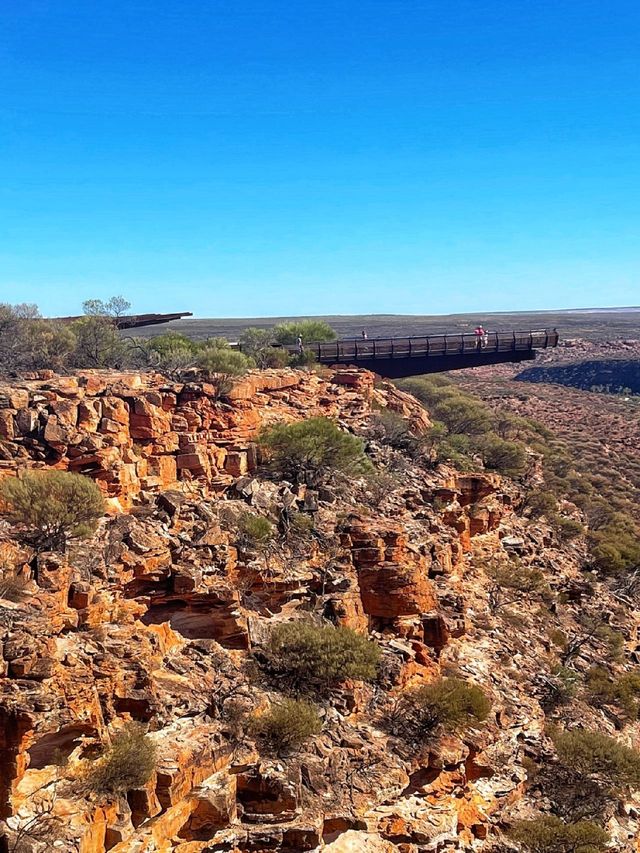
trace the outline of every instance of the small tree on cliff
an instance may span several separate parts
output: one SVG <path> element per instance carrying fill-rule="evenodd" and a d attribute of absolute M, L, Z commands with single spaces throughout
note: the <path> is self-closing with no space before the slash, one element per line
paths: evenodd
<path fill-rule="evenodd" d="M 270 467 L 284 478 L 315 485 L 319 484 L 330 472 L 340 471 L 346 473 L 365 473 L 372 468 L 364 453 L 362 440 L 340 429 L 334 421 L 321 417 L 314 417 L 294 424 L 277 424 L 262 431 L 258 438 L 259 445 L 267 452 Z"/>
<path fill-rule="evenodd" d="M 0 483 L 0 499 L 8 505 L 11 521 L 25 529 L 28 540 L 38 551 L 59 550 L 64 552 L 68 537 L 86 537 L 94 531 L 98 520 L 105 512 L 104 500 L 99 488 L 92 480 L 79 474 L 57 471 L 29 471 L 21 476 L 7 478 Z"/>

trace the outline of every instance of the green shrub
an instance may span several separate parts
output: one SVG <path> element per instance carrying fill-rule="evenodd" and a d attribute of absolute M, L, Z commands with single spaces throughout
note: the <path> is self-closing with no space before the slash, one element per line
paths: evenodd
<path fill-rule="evenodd" d="M 149 348 L 157 353 L 163 358 L 169 358 L 173 356 L 177 353 L 188 353 L 195 358 L 201 346 L 196 341 L 179 332 L 169 332 L 149 339 L 148 344 Z"/>
<path fill-rule="evenodd" d="M 492 420 L 490 415 L 483 405 L 468 397 L 456 394 L 435 404 L 434 409 L 434 414 L 437 419 L 445 424 L 450 432 L 468 435 L 482 435 L 488 433 L 492 426 Z"/>
<path fill-rule="evenodd" d="M 582 775 L 596 777 L 604 783 L 613 787 L 638 787 L 640 783 L 640 753 L 599 732 L 575 729 L 555 735 L 554 740 L 559 759 L 564 766 Z"/>
<path fill-rule="evenodd" d="M 286 754 L 297 751 L 308 738 L 321 732 L 322 728 L 322 723 L 314 706 L 308 702 L 292 699 L 284 699 L 264 713 L 254 718 L 251 728 L 253 735 L 263 742 L 266 747 L 279 755 Z"/>
<path fill-rule="evenodd" d="M 140 724 L 130 723 L 115 735 L 111 745 L 102 758 L 95 762 L 85 773 L 85 782 L 93 791 L 103 794 L 118 794 L 142 787 L 149 781 L 156 765 L 156 747 L 146 735 Z"/>
<path fill-rule="evenodd" d="M 21 366 L 29 370 L 48 369 L 62 371 L 67 367 L 77 346 L 77 339 L 71 327 L 67 324 L 50 320 L 36 319 L 24 324 L 21 333 L 20 341 L 23 359 Z"/>
<path fill-rule="evenodd" d="M 542 516 L 554 513 L 557 505 L 557 502 L 553 494 L 545 489 L 532 489 L 527 495 L 525 502 L 525 509 L 529 509 L 529 514 L 531 518 L 542 518 Z"/>
<path fill-rule="evenodd" d="M 560 818 L 550 815 L 515 823 L 508 833 L 509 837 L 530 853 L 600 853 L 608 848 L 609 836 L 605 831 L 590 821 L 581 821 L 574 823 L 564 823 Z"/>
<path fill-rule="evenodd" d="M 613 575 L 621 574 L 634 569 L 640 565 L 640 533 L 637 526 L 631 517 L 618 514 L 597 530 L 592 531 L 589 538 L 591 554 L 595 567 L 607 574 Z"/>
<path fill-rule="evenodd" d="M 494 433 L 490 432 L 477 442 L 477 447 L 486 468 L 497 471 L 505 476 L 514 477 L 522 474 L 526 466 L 527 457 L 523 445 L 519 443 L 503 439 Z"/>
<path fill-rule="evenodd" d="M 313 515 L 301 512 L 294 512 L 290 518 L 289 531 L 290 535 L 297 538 L 307 539 L 313 532 L 315 528 L 315 524 Z"/>
<path fill-rule="evenodd" d="M 208 372 L 230 376 L 239 376 L 243 374 L 254 365 L 253 361 L 241 351 L 231 349 L 228 344 L 218 342 L 207 346 L 200 351 L 197 356 L 197 366 Z"/>
<path fill-rule="evenodd" d="M 76 536 L 81 537 L 89 535 L 94 531 L 98 520 L 106 512 L 103 496 L 95 482 L 79 474 L 57 471 L 29 471 L 18 478 L 12 477 L 0 481 L 0 498 L 9 506 L 11 521 L 27 528 L 30 541 L 40 550 L 48 549 L 64 551 L 67 538 Z"/>
<path fill-rule="evenodd" d="M 261 516 L 256 515 L 252 513 L 246 512 L 240 516 L 238 524 L 239 531 L 243 538 L 255 545 L 265 545 L 273 538 L 274 532 L 273 526 L 269 520 Z"/>
<path fill-rule="evenodd" d="M 42 319 L 36 306 L 27 304 L 11 305 L 0 303 L 0 373 L 14 373 L 26 370 L 36 370 L 46 368 L 57 370 L 62 370 L 69 364 L 77 343 L 75 335 L 70 325 L 56 321 Z"/>
<path fill-rule="evenodd" d="M 73 366 L 81 368 L 112 368 L 119 369 L 126 364 L 128 352 L 128 346 L 118 333 L 114 320 L 106 316 L 97 315 L 80 318 L 71 325 L 71 330 L 75 336 L 76 342 L 76 347 L 72 356 Z"/>
<path fill-rule="evenodd" d="M 370 470 L 371 466 L 364 453 L 362 441 L 349 433 L 342 431 L 334 421 L 321 417 L 314 417 L 296 423 L 274 425 L 263 430 L 258 437 L 258 444 L 269 453 L 270 467 L 284 478 L 316 484 L 331 472 L 359 473 Z"/>
<path fill-rule="evenodd" d="M 272 630 L 265 653 L 267 668 L 280 684 L 295 692 L 309 692 L 326 690 L 347 679 L 366 680 L 371 681 L 376 677 L 380 656 L 380 650 L 377 644 L 349 629 L 342 627 L 319 626 L 306 622 L 296 621 L 281 624 Z"/>
<path fill-rule="evenodd" d="M 314 342 L 331 341 L 337 338 L 336 332 L 332 329 L 330 325 L 321 320 L 306 319 L 308 320 L 291 321 L 282 323 L 275 326 L 272 331 L 275 339 L 278 343 L 285 345 L 291 345 L 296 343 L 299 336 L 301 336 L 304 344 Z"/>
<path fill-rule="evenodd" d="M 401 698 L 390 719 L 392 730 L 406 738 L 414 740 L 423 740 L 446 733 L 459 733 L 486 720 L 491 709 L 491 702 L 480 688 L 457 678 L 442 678 L 429 684 L 407 692 Z"/>
<path fill-rule="evenodd" d="M 317 360 L 316 355 L 312 350 L 308 349 L 300 353 L 295 353 L 291 354 L 289 362 L 291 366 L 300 368 L 309 367 L 316 364 Z"/>
<path fill-rule="evenodd" d="M 630 672 L 618 677 L 611 677 L 608 671 L 603 667 L 596 666 L 590 669 L 586 678 L 587 697 L 590 703 L 595 706 L 614 705 L 620 707 L 631 720 L 636 720 L 640 712 L 640 672 Z"/>

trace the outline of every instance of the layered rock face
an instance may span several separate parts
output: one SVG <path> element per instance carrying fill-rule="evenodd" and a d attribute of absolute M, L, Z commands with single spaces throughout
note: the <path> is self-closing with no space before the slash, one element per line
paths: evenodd
<path fill-rule="evenodd" d="M 545 751 L 544 712 L 531 686 L 552 645 L 533 607 L 524 603 L 518 624 L 499 624 L 488 603 L 490 582 L 481 567 L 516 554 L 520 563 L 545 569 L 552 586 L 569 600 L 563 619 L 572 626 L 584 605 L 576 579 L 582 556 L 580 543 L 562 547 L 543 524 L 530 525 L 517 511 L 522 497 L 517 487 L 495 475 L 460 473 L 422 458 L 409 460 L 380 441 L 374 425 L 378 410 L 396 411 L 417 434 L 429 428 L 428 414 L 410 397 L 365 371 L 343 370 L 331 375 L 285 370 L 249 373 L 222 402 L 207 383 L 177 384 L 153 375 L 93 373 L 33 380 L 0 388 L 0 476 L 35 467 L 69 470 L 95 478 L 107 496 L 110 513 L 91 540 L 72 542 L 66 554 L 33 554 L 6 522 L 0 530 L 0 557 L 28 582 L 19 601 L 0 600 L 0 809 L 6 850 L 138 853 L 272 850 L 393 851 L 489 850 L 501 824 L 514 808 L 527 813 L 524 758 Z M 277 699 L 277 690 L 255 675 L 255 661 L 274 624 L 295 618 L 321 618 L 368 634 L 382 649 L 382 665 L 376 683 L 344 682 L 321 707 L 323 730 L 294 755 L 275 757 L 264 752 L 238 723 L 238 709 L 255 714 Z M 273 480 L 263 470 L 254 438 L 261 426 L 315 415 L 336 418 L 342 427 L 365 438 L 373 464 L 392 470 L 393 483 L 338 478 L 319 489 Z M 384 715 L 403 690 L 429 682 L 451 673 L 481 686 L 493 703 L 485 726 L 412 749 L 383 725 Z M 91 793 L 81 782 L 88 765 L 127 721 L 144 723 L 158 749 L 157 766 L 145 787 L 114 796 Z M 279 534 L 268 548 L 249 543 L 238 534 L 238 519 L 246 511 L 269 518 Z M 609 819 L 619 850 L 633 850 L 634 815 Z M 313 532 L 293 536 L 290 523 L 292 516 L 313 518 Z M 602 589 L 597 607 L 603 612 L 615 605 Z M 631 646 L 636 642 L 628 624 L 619 620 Z"/>

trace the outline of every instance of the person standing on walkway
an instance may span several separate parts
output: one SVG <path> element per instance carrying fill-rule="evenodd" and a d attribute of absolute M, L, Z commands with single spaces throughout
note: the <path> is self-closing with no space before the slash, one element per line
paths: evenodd
<path fill-rule="evenodd" d="M 367 332 L 364 328 L 361 333 L 361 336 L 363 340 L 367 340 L 368 338 Z"/>
<path fill-rule="evenodd" d="M 483 340 L 485 332 L 481 324 L 478 324 L 474 330 L 476 341 L 476 349 L 480 350 L 483 345 Z"/>
<path fill-rule="evenodd" d="M 304 348 L 302 336 L 299 334 L 297 337 L 296 346 L 297 344 L 297 351 L 299 355 L 303 355 L 304 353 Z"/>

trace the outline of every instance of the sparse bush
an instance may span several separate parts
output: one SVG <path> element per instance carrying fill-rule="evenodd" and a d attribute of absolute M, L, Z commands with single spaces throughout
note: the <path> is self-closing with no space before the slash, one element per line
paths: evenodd
<path fill-rule="evenodd" d="M 222 338 L 215 338 L 204 341 L 196 341 L 178 332 L 171 332 L 151 339 L 145 344 L 150 354 L 149 362 L 167 372 L 177 374 L 190 368 L 197 367 L 204 371 L 218 375 L 218 393 L 223 396 L 232 386 L 231 378 L 242 375 L 256 363 L 247 353 L 231 348 L 227 340 Z"/>
<path fill-rule="evenodd" d="M 298 512 L 286 512 L 281 516 L 282 532 L 289 547 L 295 555 L 300 556 L 304 554 L 308 556 L 317 533 L 316 529 L 314 516 L 312 513 Z"/>
<path fill-rule="evenodd" d="M 273 330 L 250 327 L 245 329 L 240 337 L 240 344 L 242 352 L 253 359 L 259 368 L 274 368 L 283 367 L 289 364 L 290 358 L 288 350 L 273 345 L 276 340 Z"/>
<path fill-rule="evenodd" d="M 305 481 L 311 484 L 319 484 L 325 476 L 332 472 L 359 473 L 370 470 L 371 466 L 364 454 L 362 441 L 349 433 L 342 431 L 334 421 L 319 416 L 290 424 L 280 424 L 264 429 L 258 437 L 258 443 L 269 455 L 270 467 L 284 477 L 296 481 Z"/>
<path fill-rule="evenodd" d="M 71 357 L 77 346 L 77 339 L 70 325 L 49 320 L 35 319 L 24 324 L 19 340 L 22 350 L 22 360 L 21 367 L 28 370 L 52 369 L 58 371 L 64 370 L 69 364 Z"/>
<path fill-rule="evenodd" d="M 395 449 L 410 451 L 414 450 L 418 441 L 417 436 L 413 433 L 407 420 L 397 413 L 389 409 L 384 409 L 373 416 L 373 423 L 384 442 Z"/>
<path fill-rule="evenodd" d="M 278 343 L 285 345 L 290 345 L 295 344 L 300 335 L 304 343 L 318 342 L 335 340 L 337 337 L 336 333 L 329 324 L 321 320 L 307 319 L 308 320 L 291 321 L 278 324 L 272 330 L 274 338 Z"/>
<path fill-rule="evenodd" d="M 239 518 L 238 527 L 241 536 L 254 545 L 265 545 L 273 538 L 274 532 L 273 526 L 268 519 L 245 511 Z"/>
<path fill-rule="evenodd" d="M 0 497 L 9 507 L 11 519 L 17 524 L 27 528 L 29 540 L 39 549 L 65 550 L 66 542 L 69 537 L 83 537 L 91 534 L 95 529 L 98 520 L 105 512 L 104 500 L 99 488 L 92 480 L 79 474 L 57 471 L 28 471 L 20 477 L 11 477 L 0 482 Z"/>
<path fill-rule="evenodd" d="M 581 523 L 574 519 L 564 517 L 557 513 L 549 513 L 549 519 L 558 535 L 562 541 L 568 541 L 584 534 L 585 530 Z"/>
<path fill-rule="evenodd" d="M 516 562 L 490 564 L 486 570 L 487 576 L 493 581 L 489 591 L 489 601 L 490 609 L 495 612 L 501 607 L 527 600 L 534 596 L 546 598 L 550 597 L 550 590 L 543 572 L 535 568 L 530 568 Z"/>
<path fill-rule="evenodd" d="M 254 718 L 251 728 L 253 735 L 263 742 L 267 748 L 279 755 L 286 754 L 297 751 L 308 738 L 320 733 L 322 729 L 322 723 L 314 706 L 308 702 L 292 699 L 284 699 L 264 713 Z"/>
<path fill-rule="evenodd" d="M 386 470 L 373 470 L 366 476 L 364 486 L 365 499 L 374 507 L 378 506 L 382 500 L 400 488 L 402 483 L 399 477 Z"/>
<path fill-rule="evenodd" d="M 577 693 L 580 680 L 579 675 L 571 668 L 558 665 L 553 668 L 549 677 L 544 680 L 540 697 L 540 703 L 545 712 L 550 713 L 562 705 L 566 705 L 574 699 Z"/>
<path fill-rule="evenodd" d="M 446 733 L 461 732 L 486 720 L 491 708 L 491 702 L 480 688 L 457 678 L 442 678 L 422 687 L 409 691 L 403 695 L 389 720 L 392 731 L 408 739 L 420 741 Z"/>
<path fill-rule="evenodd" d="M 615 788 L 624 787 L 638 787 L 640 783 L 640 753 L 599 732 L 575 729 L 555 735 L 554 740 L 559 759 L 564 766 L 584 776 L 596 776 L 600 782 Z"/>
<path fill-rule="evenodd" d="M 609 836 L 605 831 L 591 821 L 581 821 L 574 823 L 565 823 L 558 817 L 548 815 L 525 821 L 517 821 L 508 833 L 509 837 L 530 853 L 600 853 L 608 848 Z"/>
<path fill-rule="evenodd" d="M 289 527 L 289 534 L 296 539 L 309 539 L 315 528 L 314 517 L 310 514 L 300 512 L 294 512 L 290 518 Z"/>
<path fill-rule="evenodd" d="M 425 438 L 425 445 L 436 451 L 436 460 L 449 462 L 464 470 L 475 470 L 478 466 L 473 459 L 479 457 L 486 468 L 508 476 L 518 476 L 525 470 L 527 458 L 524 446 L 520 441 L 508 440 L 503 436 L 518 434 L 522 434 L 526 426 L 525 420 L 506 416 L 496 419 L 485 404 L 460 390 L 454 383 L 441 377 L 418 377 L 397 383 L 402 389 L 411 393 L 428 408 L 429 412 L 436 420 L 434 427 Z M 497 434 L 494 428 L 501 431 L 502 435 Z"/>
<path fill-rule="evenodd" d="M 567 638 L 566 646 L 562 656 L 563 663 L 568 663 L 579 653 L 584 646 L 590 645 L 598 647 L 601 655 L 605 655 L 605 659 L 616 661 L 623 657 L 624 643 L 624 636 L 619 632 L 597 617 L 584 613 L 579 620 L 580 628 Z"/>
<path fill-rule="evenodd" d="M 202 346 L 197 342 L 178 332 L 170 332 L 149 339 L 147 345 L 151 352 L 157 354 L 157 362 L 160 367 L 179 363 L 185 366 L 195 365 L 198 353 Z"/>
<path fill-rule="evenodd" d="M 85 773 L 84 779 L 87 786 L 96 793 L 105 794 L 120 794 L 143 786 L 149 781 L 156 765 L 156 747 L 146 735 L 140 724 L 130 723 L 114 736 L 112 743 L 102 758 L 98 759 Z"/>
<path fill-rule="evenodd" d="M 266 666 L 278 682 L 294 692 L 325 691 L 347 679 L 366 680 L 370 681 L 375 679 L 380 658 L 380 650 L 377 644 L 347 628 L 341 627 L 318 626 L 307 622 L 297 621 L 282 624 L 273 629 L 265 652 Z"/>
<path fill-rule="evenodd" d="M 308 368 L 317 363 L 316 353 L 309 349 L 302 352 L 297 352 L 290 355 L 289 362 L 292 366 L 301 368 L 306 367 Z"/>

